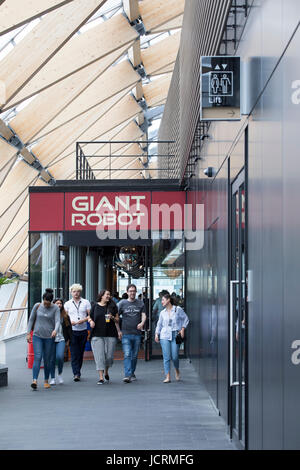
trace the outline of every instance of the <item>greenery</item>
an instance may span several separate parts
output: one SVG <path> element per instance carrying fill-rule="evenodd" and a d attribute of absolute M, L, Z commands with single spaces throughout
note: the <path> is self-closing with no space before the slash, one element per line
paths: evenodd
<path fill-rule="evenodd" d="M 3 285 L 11 283 L 16 281 L 18 279 L 16 278 L 11 279 L 4 276 L 2 277 L 0 277 L 0 288 Z"/>

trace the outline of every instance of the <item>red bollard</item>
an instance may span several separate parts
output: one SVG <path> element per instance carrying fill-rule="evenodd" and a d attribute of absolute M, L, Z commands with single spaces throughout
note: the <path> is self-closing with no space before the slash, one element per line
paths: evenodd
<path fill-rule="evenodd" d="M 31 336 L 31 341 L 29 344 L 28 342 L 27 357 L 28 368 L 31 369 L 32 369 L 34 360 L 34 353 L 32 340 L 33 334 L 32 330 L 30 334 Z"/>

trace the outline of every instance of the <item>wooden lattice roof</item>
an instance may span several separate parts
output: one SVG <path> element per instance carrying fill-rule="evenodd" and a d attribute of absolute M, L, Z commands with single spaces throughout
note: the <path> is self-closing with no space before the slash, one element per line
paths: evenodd
<path fill-rule="evenodd" d="M 147 138 L 142 125 L 147 115 L 147 110 L 161 107 L 165 103 L 179 46 L 184 7 L 184 0 L 64 0 L 0 0 L 0 272 L 5 273 L 12 271 L 22 275 L 27 270 L 28 250 L 28 186 L 33 185 L 46 185 L 58 179 L 73 179 L 75 175 L 75 142 L 79 140 L 142 140 Z M 120 171 L 114 176 L 120 178 L 139 178 L 142 165 L 143 150 L 137 143 L 130 147 L 116 144 L 113 151 L 119 154 L 137 156 L 124 158 L 118 168 L 127 168 L 127 173 Z M 90 161 L 91 166 L 98 167 L 107 149 L 103 145 L 95 151 L 99 157 Z M 105 178 L 105 172 L 98 171 L 96 176 Z"/>

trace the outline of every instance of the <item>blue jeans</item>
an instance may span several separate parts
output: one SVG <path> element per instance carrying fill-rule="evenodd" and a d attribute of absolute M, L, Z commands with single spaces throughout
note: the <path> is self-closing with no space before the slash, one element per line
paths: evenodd
<path fill-rule="evenodd" d="M 41 338 L 35 335 L 33 335 L 34 362 L 33 365 L 33 380 L 37 380 L 40 370 L 41 363 L 42 357 L 44 360 L 44 375 L 46 382 L 49 378 L 51 363 L 51 359 L 53 354 L 54 346 L 54 338 Z"/>
<path fill-rule="evenodd" d="M 58 370 L 58 375 L 62 374 L 64 362 L 64 360 L 65 340 L 59 342 L 55 342 L 55 345 L 54 350 L 52 355 L 51 366 L 51 371 L 50 369 L 51 374 L 51 378 L 55 378 L 55 367 L 57 362 Z"/>
<path fill-rule="evenodd" d="M 141 335 L 129 334 L 125 334 L 122 338 L 122 344 L 124 356 L 124 376 L 129 377 L 134 374 L 136 367 L 139 349 L 141 341 Z"/>
<path fill-rule="evenodd" d="M 170 371 L 170 363 L 172 358 L 172 360 L 175 368 L 179 370 L 179 346 L 176 342 L 176 338 L 177 332 L 173 330 L 172 335 L 172 340 L 160 339 L 160 342 L 162 350 L 163 356 L 163 360 L 165 373 L 166 375 L 171 372 Z"/>

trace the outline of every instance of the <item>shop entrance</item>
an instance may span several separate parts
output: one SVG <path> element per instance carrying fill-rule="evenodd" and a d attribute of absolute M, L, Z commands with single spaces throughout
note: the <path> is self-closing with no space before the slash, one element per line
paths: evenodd
<path fill-rule="evenodd" d="M 53 288 L 55 296 L 69 300 L 69 286 L 73 283 L 80 283 L 84 287 L 83 296 L 92 302 L 96 301 L 98 292 L 104 288 L 108 289 L 116 301 L 119 301 L 126 292 L 128 284 L 132 283 L 137 286 L 137 297 L 144 301 L 147 317 L 147 321 L 143 335 L 141 356 L 146 360 L 161 357 L 161 348 L 154 340 L 156 324 L 162 307 L 161 300 L 162 292 L 167 291 L 172 295 L 177 305 L 184 306 L 185 265 L 184 260 L 184 243 L 182 238 L 152 239 L 146 244 L 125 244 L 120 241 L 118 245 L 87 246 L 62 245 L 63 239 L 62 234 L 42 233 L 34 233 L 29 236 L 31 241 L 30 256 L 31 275 L 30 288 L 30 305 L 40 301 L 42 290 L 48 287 Z M 185 354 L 183 344 L 180 350 L 181 355 Z M 121 343 L 118 347 L 121 351 Z"/>
<path fill-rule="evenodd" d="M 121 298 L 128 284 L 133 282 L 137 287 L 137 293 L 144 301 L 148 321 L 144 333 L 144 356 L 146 360 L 161 356 L 161 348 L 154 340 L 154 333 L 159 314 L 162 309 L 161 292 L 166 290 L 173 296 L 175 304 L 184 306 L 185 274 L 184 230 L 186 193 L 180 189 L 174 190 L 174 184 L 165 183 L 163 192 L 161 183 L 135 184 L 131 190 L 118 184 L 118 191 L 111 191 L 112 181 L 106 187 L 104 183 L 92 182 L 84 183 L 80 181 L 78 185 L 73 182 L 69 185 L 65 182 L 52 188 L 30 188 L 29 277 L 29 307 L 40 301 L 42 294 L 48 287 L 54 289 L 55 296 L 68 300 L 70 284 L 79 283 L 83 286 L 83 297 L 96 302 L 98 292 L 105 287 L 113 296 Z"/>

